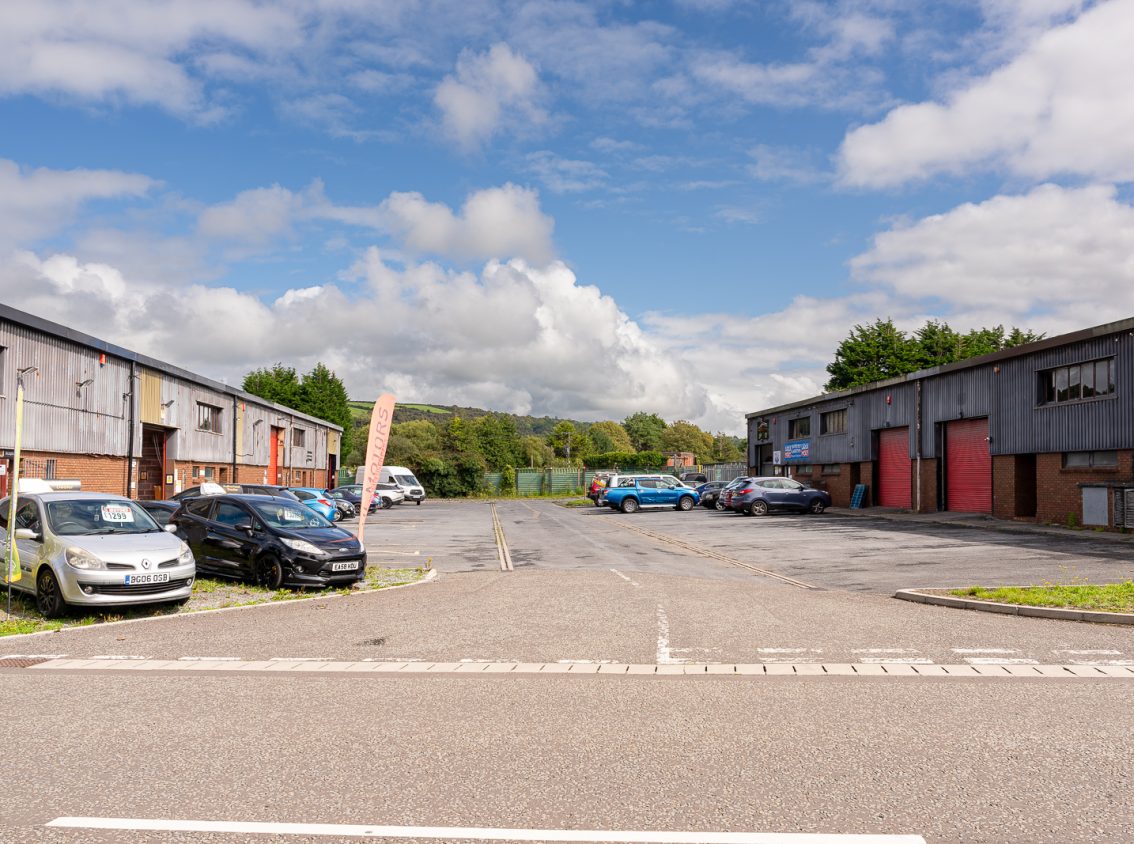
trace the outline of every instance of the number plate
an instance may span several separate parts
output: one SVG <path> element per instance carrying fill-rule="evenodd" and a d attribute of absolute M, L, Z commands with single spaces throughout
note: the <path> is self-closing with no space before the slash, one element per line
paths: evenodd
<path fill-rule="evenodd" d="M 168 582 L 170 578 L 169 573 L 146 573 L 130 575 L 125 575 L 125 585 L 139 585 Z"/>
<path fill-rule="evenodd" d="M 338 562 L 332 563 L 332 571 L 352 571 L 357 569 L 358 565 L 357 561 L 348 561 L 344 562 Z"/>

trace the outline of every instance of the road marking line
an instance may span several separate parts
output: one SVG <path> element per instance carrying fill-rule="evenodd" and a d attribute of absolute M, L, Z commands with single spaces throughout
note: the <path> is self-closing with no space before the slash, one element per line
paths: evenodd
<path fill-rule="evenodd" d="M 126 655 L 96 655 L 88 658 L 94 660 L 146 660 L 151 658 L 147 656 Z"/>
<path fill-rule="evenodd" d="M 495 539 L 497 546 L 501 571 L 514 571 L 513 565 L 504 534 L 503 527 L 498 514 L 495 502 L 490 502 L 491 514 Z"/>
<path fill-rule="evenodd" d="M 668 535 L 652 531 L 618 520 L 604 520 L 604 524 L 638 533 L 659 542 L 677 547 L 698 556 L 715 559 L 794 586 L 805 589 L 815 589 L 814 585 L 798 580 L 770 570 L 764 569 L 731 557 L 703 548 Z"/>
<path fill-rule="evenodd" d="M 1017 649 L 997 648 L 951 648 L 952 652 L 959 654 L 968 654 L 972 655 L 983 654 L 1013 654 L 1021 652 Z"/>
<path fill-rule="evenodd" d="M 640 588 L 641 584 L 627 576 L 616 569 L 613 568 L 609 570 L 619 577 L 626 581 L 636 588 Z"/>
<path fill-rule="evenodd" d="M 354 661 L 310 659 L 294 660 L 217 661 L 193 660 L 109 660 L 68 658 L 41 662 L 23 669 L 28 671 L 73 670 L 111 672 L 189 672 L 214 671 L 252 673 L 270 672 L 276 675 L 342 671 L 399 674 L 507 673 L 511 676 L 594 672 L 609 673 L 608 667 L 626 665 L 623 661 L 594 659 L 541 663 L 510 662 Z M 700 675 L 759 676 L 818 674 L 817 666 L 827 675 L 850 674 L 865 676 L 917 676 L 914 667 L 935 666 L 926 676 L 973 677 L 1010 677 L 1012 667 L 1034 668 L 1034 676 L 1134 679 L 1134 666 L 1098 666 L 1074 664 L 1037 665 L 1031 660 L 1004 661 L 936 666 L 927 658 L 869 658 L 856 663 L 833 663 L 805 657 L 794 659 L 770 657 L 759 663 L 712 663 L 673 658 L 666 629 L 660 642 L 659 663 L 632 667 L 626 674 L 680 675 L 692 672 Z M 1033 672 L 1023 672 L 1021 676 L 1033 676 Z"/>
<path fill-rule="evenodd" d="M 1024 658 L 990 657 L 965 657 L 964 662 L 974 665 L 1037 665 L 1039 660 Z"/>
<path fill-rule="evenodd" d="M 660 665 L 668 665 L 685 663 L 689 660 L 674 658 L 669 647 L 669 626 L 667 617 L 663 606 L 659 604 L 657 608 L 657 620 L 658 628 L 656 662 Z"/>
<path fill-rule="evenodd" d="M 783 654 L 822 653 L 823 649 L 811 648 L 804 648 L 800 647 L 796 648 L 776 647 L 758 647 L 756 652 L 764 654 Z"/>
<path fill-rule="evenodd" d="M 1063 650 L 1057 649 L 1052 651 L 1057 654 L 1065 654 L 1079 656 L 1121 656 L 1123 652 L 1118 650 L 1106 649 L 1097 649 L 1075 650 L 1065 649 Z"/>
<path fill-rule="evenodd" d="M 851 653 L 860 654 L 915 654 L 919 652 L 917 649 L 901 648 L 867 648 L 863 649 L 852 649 Z"/>
<path fill-rule="evenodd" d="M 926 844 L 921 835 L 896 834 L 761 833 L 751 832 L 653 831 L 571 830 L 475 827 L 441 827 L 308 823 L 254 822 L 92 817 L 60 817 L 46 823 L 47 827 L 64 828 L 182 832 L 208 832 L 234 834 L 259 834 L 386 838 L 477 840 L 488 841 L 610 842 L 618 844 L 818 844 L 842 842 L 846 844 Z"/>

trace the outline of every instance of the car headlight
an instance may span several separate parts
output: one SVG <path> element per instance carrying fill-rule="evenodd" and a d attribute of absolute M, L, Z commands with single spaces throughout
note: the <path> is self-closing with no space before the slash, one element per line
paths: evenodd
<path fill-rule="evenodd" d="M 106 569 L 105 562 L 100 558 L 84 549 L 76 547 L 71 547 L 66 550 L 65 554 L 68 564 L 75 568 L 87 570 L 96 569 Z"/>
<path fill-rule="evenodd" d="M 310 556 L 319 557 L 327 556 L 326 552 L 309 542 L 296 539 L 282 538 L 283 543 L 293 550 Z"/>
<path fill-rule="evenodd" d="M 185 542 L 181 542 L 181 546 L 177 560 L 178 564 L 184 565 L 193 562 L 194 560 L 190 547 Z"/>

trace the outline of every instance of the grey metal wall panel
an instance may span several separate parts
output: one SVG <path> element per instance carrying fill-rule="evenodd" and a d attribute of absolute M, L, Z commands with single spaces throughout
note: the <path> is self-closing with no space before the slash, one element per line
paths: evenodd
<path fill-rule="evenodd" d="M 993 454 L 1034 453 L 1122 449 L 1134 447 L 1134 339 L 1126 332 L 1047 350 L 1001 363 L 999 375 L 994 376 L 992 390 L 994 410 L 991 416 L 990 434 Z M 1054 367 L 1079 363 L 1111 356 L 1115 358 L 1116 393 L 1112 396 L 1093 400 L 1046 405 L 1040 404 L 1040 373 Z"/>
<path fill-rule="evenodd" d="M 39 375 L 29 374 L 24 377 L 25 393 L 23 449 L 123 456 L 127 449 L 129 369 L 128 362 L 108 356 L 105 364 L 100 364 L 98 352 L 60 339 L 40 334 L 17 324 L 0 322 L 0 345 L 4 348 L 2 366 L 3 411 L 0 415 L 0 434 L 5 448 L 14 445 L 17 370 L 29 366 L 38 366 Z"/>
<path fill-rule="evenodd" d="M 922 383 L 922 456 L 928 458 L 937 457 L 937 445 L 936 426 L 941 423 L 960 419 L 990 416 L 994 400 L 993 388 L 1000 383 L 992 365 L 948 373 L 924 379 Z"/>

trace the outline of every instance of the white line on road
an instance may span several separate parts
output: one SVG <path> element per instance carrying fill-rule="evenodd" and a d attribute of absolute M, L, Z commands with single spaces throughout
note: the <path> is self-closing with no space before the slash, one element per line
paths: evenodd
<path fill-rule="evenodd" d="M 763 647 L 757 647 L 757 652 L 763 654 L 784 654 L 823 653 L 822 649 L 812 648 Z"/>
<path fill-rule="evenodd" d="M 1059 654 L 1065 654 L 1079 656 L 1121 656 L 1122 652 L 1118 650 L 1104 649 L 1071 650 L 1065 649 L 1063 650 L 1057 649 L 1052 652 Z"/>
<path fill-rule="evenodd" d="M 150 658 L 146 656 L 128 655 L 96 655 L 89 657 L 89 659 L 98 660 L 146 660 Z"/>
<path fill-rule="evenodd" d="M 986 654 L 1000 654 L 1005 655 L 1019 653 L 1020 651 L 1016 649 L 1000 648 L 951 648 L 951 651 L 958 654 L 967 654 L 971 655 Z"/>
<path fill-rule="evenodd" d="M 634 580 L 622 573 L 616 569 L 613 568 L 609 570 L 616 575 L 629 583 L 636 588 L 640 588 L 640 584 Z"/>
<path fill-rule="evenodd" d="M 927 665 L 934 664 L 932 659 L 925 657 L 861 657 L 859 662 L 865 664 L 897 664 L 920 665 Z"/>
<path fill-rule="evenodd" d="M 865 648 L 861 649 L 852 649 L 851 653 L 860 654 L 915 654 L 919 652 L 915 649 L 903 648 Z"/>
<path fill-rule="evenodd" d="M 686 663 L 688 660 L 674 658 L 669 647 L 669 628 L 667 616 L 662 605 L 657 606 L 657 619 L 658 629 L 656 663 L 660 665 Z"/>
<path fill-rule="evenodd" d="M 1038 664 L 1038 660 L 1026 658 L 986 657 L 965 657 L 964 661 L 969 664 L 976 665 L 1034 665 Z"/>
<path fill-rule="evenodd" d="M 621 844 L 926 844 L 921 835 L 794 833 L 574 830 L 361 825 L 357 824 L 325 824 L 85 817 L 59 817 L 47 823 L 47 827 L 64 828 L 184 832 L 208 832 L 234 834 L 257 834 L 426 839 L 455 839 L 500 841 L 617 842 Z"/>

